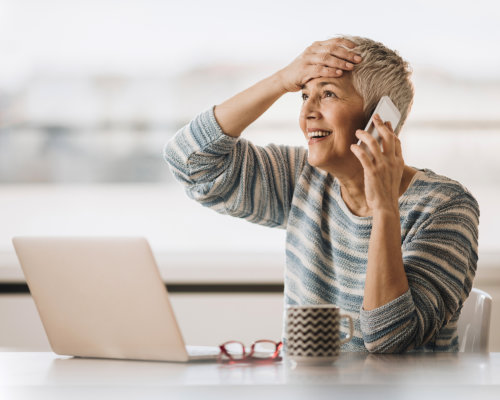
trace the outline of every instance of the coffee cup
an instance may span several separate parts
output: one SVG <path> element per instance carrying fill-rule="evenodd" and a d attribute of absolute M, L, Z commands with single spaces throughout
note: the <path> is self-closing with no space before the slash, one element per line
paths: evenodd
<path fill-rule="evenodd" d="M 333 305 L 303 305 L 299 306 L 291 305 L 286 307 L 286 334 L 285 355 L 287 359 L 299 363 L 317 364 L 326 363 L 330 363 L 336 360 L 340 353 L 340 346 L 345 343 L 349 342 L 352 338 L 353 332 L 353 323 L 352 318 L 348 315 L 341 315 L 339 308 Z M 349 322 L 350 334 L 345 338 L 341 339 L 340 334 L 340 320 L 345 317 Z"/>

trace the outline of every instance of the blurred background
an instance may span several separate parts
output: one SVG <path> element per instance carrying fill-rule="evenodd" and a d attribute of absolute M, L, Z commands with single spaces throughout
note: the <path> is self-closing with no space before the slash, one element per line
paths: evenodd
<path fill-rule="evenodd" d="M 497 207 L 500 191 L 500 61 L 500 7 L 496 1 L 477 0 L 465 5 L 451 1 L 309 1 L 229 0 L 195 1 L 141 0 L 0 0 L 0 282 L 24 282 L 10 242 L 13 235 L 140 235 L 149 238 L 166 282 L 282 284 L 285 232 L 261 227 L 209 211 L 187 198 L 162 159 L 163 145 L 184 125 L 200 113 L 288 64 L 315 40 L 325 40 L 339 33 L 370 37 L 394 49 L 412 65 L 416 94 L 413 109 L 401 134 L 406 164 L 428 168 L 462 182 L 479 201 L 481 211 L 480 228 L 480 267 L 488 291 L 500 290 L 500 246 L 496 228 L 500 223 Z M 246 130 L 245 137 L 263 146 L 269 142 L 306 146 L 298 125 L 300 92 L 284 95 L 267 113 Z M 275 333 L 280 324 L 272 322 Z M 268 318 L 274 322 L 277 311 Z M 275 311 L 282 305 L 279 297 Z"/>

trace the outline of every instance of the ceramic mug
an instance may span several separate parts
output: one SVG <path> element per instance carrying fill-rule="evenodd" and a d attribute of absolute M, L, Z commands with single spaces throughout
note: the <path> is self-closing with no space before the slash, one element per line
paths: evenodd
<path fill-rule="evenodd" d="M 333 305 L 304 305 L 300 306 L 287 306 L 286 311 L 286 341 L 285 352 L 287 359 L 300 363 L 327 363 L 335 361 L 338 357 L 341 345 L 348 342 L 352 339 L 353 331 L 353 323 L 352 318 L 348 315 L 341 315 L 339 308 Z M 349 320 L 350 333 L 345 339 L 340 339 L 340 321 L 343 317 Z"/>

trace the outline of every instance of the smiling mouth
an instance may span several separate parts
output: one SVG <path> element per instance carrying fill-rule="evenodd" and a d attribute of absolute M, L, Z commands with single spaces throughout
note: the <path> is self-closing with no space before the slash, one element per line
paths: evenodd
<path fill-rule="evenodd" d="M 319 138 L 328 136 L 332 134 L 332 131 L 315 131 L 313 132 L 308 132 L 308 138 L 310 139 L 315 138 Z"/>

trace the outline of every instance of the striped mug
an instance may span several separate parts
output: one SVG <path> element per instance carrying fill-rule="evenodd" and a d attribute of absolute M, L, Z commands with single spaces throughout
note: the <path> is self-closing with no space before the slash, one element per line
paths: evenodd
<path fill-rule="evenodd" d="M 286 337 L 285 352 L 287 359 L 300 363 L 309 363 L 313 364 L 324 363 L 329 363 L 336 360 L 340 352 L 340 346 L 345 343 L 349 342 L 352 338 L 353 332 L 353 321 L 349 315 L 341 315 L 339 308 L 333 305 L 311 305 L 293 306 L 286 307 Z M 348 320 L 350 333 L 346 338 L 340 339 L 340 320 L 345 317 Z"/>

